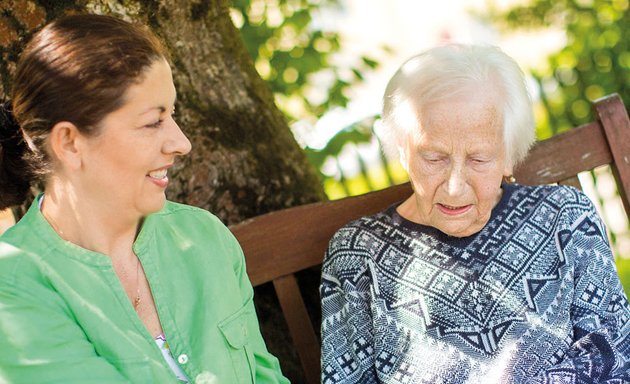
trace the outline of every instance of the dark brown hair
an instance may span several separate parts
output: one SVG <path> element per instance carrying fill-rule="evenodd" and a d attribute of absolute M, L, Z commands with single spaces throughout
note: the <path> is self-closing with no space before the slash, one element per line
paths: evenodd
<path fill-rule="evenodd" d="M 94 135 L 98 133 L 99 124 L 105 116 L 123 106 L 125 92 L 130 86 L 141 80 L 143 74 L 155 61 L 168 56 L 159 39 L 146 28 L 109 16 L 85 14 L 63 17 L 49 24 L 36 34 L 26 47 L 19 59 L 12 90 L 12 116 L 0 117 L 0 208 L 21 204 L 25 198 L 30 182 L 47 177 L 51 169 L 50 159 L 44 145 L 52 128 L 58 122 L 65 121 L 72 122 L 85 135 Z M 11 135 L 12 129 L 21 130 L 21 135 Z M 19 140 L 7 140 L 12 136 L 18 136 Z M 10 123 L 13 117 L 18 125 Z M 4 108 L 6 115 L 10 108 Z"/>

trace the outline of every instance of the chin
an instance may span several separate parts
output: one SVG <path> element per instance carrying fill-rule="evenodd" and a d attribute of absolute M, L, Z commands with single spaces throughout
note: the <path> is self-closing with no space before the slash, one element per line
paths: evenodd
<path fill-rule="evenodd" d="M 477 228 L 470 226 L 468 226 L 463 228 L 459 227 L 448 227 L 438 228 L 439 230 L 448 235 L 454 237 L 459 237 L 459 238 L 471 236 L 479 232 L 482 228 Z"/>
<path fill-rule="evenodd" d="M 166 199 L 165 195 L 160 196 L 162 197 L 157 198 L 153 198 L 149 201 L 145 201 L 141 206 L 141 212 L 142 212 L 144 216 L 160 211 L 165 205 L 166 203 Z"/>

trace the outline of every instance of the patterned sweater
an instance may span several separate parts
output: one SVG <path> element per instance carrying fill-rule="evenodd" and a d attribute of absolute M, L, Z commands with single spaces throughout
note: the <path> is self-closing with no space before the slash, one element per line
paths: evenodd
<path fill-rule="evenodd" d="M 398 215 L 394 206 L 376 215 L 357 220 L 340 229 L 331 241 L 324 261 L 321 286 L 322 310 L 322 383 L 431 383 L 568 383 L 630 383 L 630 307 L 616 271 L 604 226 L 587 197 L 572 187 L 503 185 L 504 193 L 485 227 L 477 234 L 464 238 L 451 237 L 436 229 L 411 222 Z"/>

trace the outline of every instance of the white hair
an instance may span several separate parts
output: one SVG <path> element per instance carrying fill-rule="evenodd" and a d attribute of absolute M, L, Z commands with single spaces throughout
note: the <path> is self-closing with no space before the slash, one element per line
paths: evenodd
<path fill-rule="evenodd" d="M 513 167 L 524 159 L 535 139 L 534 119 L 531 100 L 526 88 L 524 75 L 516 62 L 497 47 L 476 45 L 449 44 L 430 49 L 407 60 L 390 79 L 383 97 L 382 123 L 384 128 L 381 133 L 384 144 L 389 150 L 404 151 L 406 143 L 418 128 L 418 114 L 426 104 L 468 94 L 493 93 L 503 119 L 504 139 L 507 158 Z"/>

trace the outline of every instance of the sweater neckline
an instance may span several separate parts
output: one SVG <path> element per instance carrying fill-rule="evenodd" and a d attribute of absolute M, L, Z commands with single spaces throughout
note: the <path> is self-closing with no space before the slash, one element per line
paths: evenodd
<path fill-rule="evenodd" d="M 485 231 L 489 224 L 497 218 L 497 216 L 507 208 L 508 203 L 516 188 L 516 184 L 501 183 L 501 188 L 503 192 L 500 200 L 492 210 L 491 215 L 488 221 L 481 230 L 467 237 L 461 237 L 451 236 L 434 227 L 414 222 L 405 218 L 398 213 L 397 209 L 404 201 L 397 202 L 386 209 L 385 213 L 391 220 L 394 225 L 405 228 L 414 232 L 422 233 L 434 238 L 444 243 L 460 248 L 465 248 L 473 242 L 479 235 Z"/>

